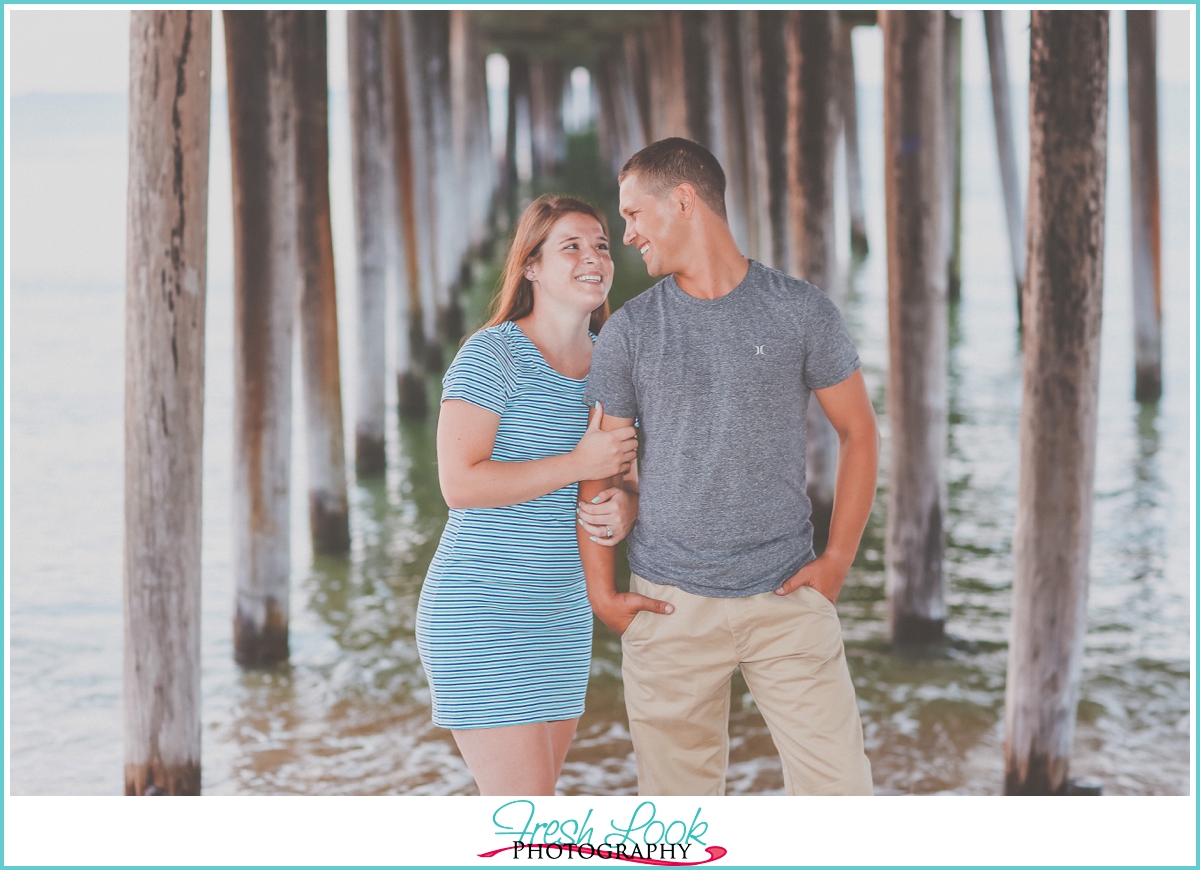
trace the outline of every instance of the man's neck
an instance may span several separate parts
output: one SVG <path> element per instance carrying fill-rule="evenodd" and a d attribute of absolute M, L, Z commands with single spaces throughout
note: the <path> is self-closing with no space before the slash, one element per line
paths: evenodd
<path fill-rule="evenodd" d="M 743 281 L 749 271 L 749 261 L 741 252 L 727 227 L 723 225 L 719 231 L 709 234 L 707 238 L 698 239 L 689 256 L 685 257 L 686 266 L 674 272 L 674 278 L 680 289 L 689 295 L 701 299 L 715 299 L 728 294 Z"/>

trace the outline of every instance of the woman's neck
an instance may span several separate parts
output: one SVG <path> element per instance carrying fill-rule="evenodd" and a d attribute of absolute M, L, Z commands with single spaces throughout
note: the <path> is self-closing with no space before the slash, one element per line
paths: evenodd
<path fill-rule="evenodd" d="M 568 377 L 579 378 L 585 377 L 590 366 L 592 343 L 588 335 L 590 313 L 582 319 L 577 311 L 557 312 L 537 308 L 530 314 L 514 322 L 537 347 L 549 365 Z"/>

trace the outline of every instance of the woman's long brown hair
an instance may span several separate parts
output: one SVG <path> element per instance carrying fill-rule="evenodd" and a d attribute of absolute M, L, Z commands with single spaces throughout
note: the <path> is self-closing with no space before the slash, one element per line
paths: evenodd
<path fill-rule="evenodd" d="M 492 304 L 490 317 L 481 329 L 526 317 L 533 311 L 534 299 L 532 285 L 525 276 L 526 267 L 539 259 L 542 247 L 555 223 L 565 215 L 578 213 L 597 219 L 607 237 L 609 233 L 607 222 L 601 211 L 583 200 L 561 195 L 545 194 L 534 200 L 525 210 L 517 226 L 504 269 L 498 292 Z M 607 299 L 592 312 L 589 327 L 593 333 L 598 333 L 611 312 Z"/>

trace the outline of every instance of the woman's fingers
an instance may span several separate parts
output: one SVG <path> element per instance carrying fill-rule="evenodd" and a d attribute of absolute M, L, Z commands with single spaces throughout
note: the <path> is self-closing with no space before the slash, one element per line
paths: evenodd
<path fill-rule="evenodd" d="M 626 531 L 612 525 L 587 523 L 580 519 L 579 524 L 587 531 L 590 540 L 603 546 L 614 546 L 624 539 Z M 611 537 L 608 532 L 612 532 Z"/>

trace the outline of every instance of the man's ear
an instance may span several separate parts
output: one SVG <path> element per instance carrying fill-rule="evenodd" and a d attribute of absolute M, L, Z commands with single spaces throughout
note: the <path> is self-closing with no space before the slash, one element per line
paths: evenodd
<path fill-rule="evenodd" d="M 697 202 L 696 191 L 690 183 L 684 182 L 675 187 L 674 198 L 681 213 L 685 219 L 690 219 L 694 213 Z"/>

